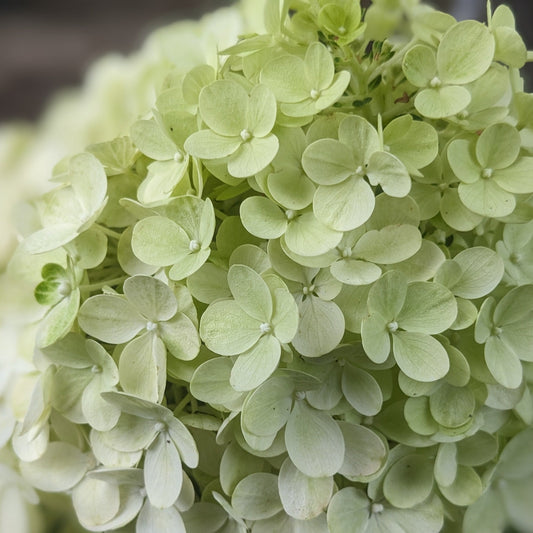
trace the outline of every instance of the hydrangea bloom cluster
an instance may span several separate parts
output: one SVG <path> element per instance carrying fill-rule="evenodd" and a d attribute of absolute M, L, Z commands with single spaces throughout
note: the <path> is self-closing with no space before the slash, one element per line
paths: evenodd
<path fill-rule="evenodd" d="M 11 441 L 30 500 L 39 492 L 68 493 L 81 526 L 90 531 L 194 533 L 403 533 L 451 531 L 500 533 L 508 523 L 531 531 L 533 476 L 533 267 L 533 96 L 524 92 L 518 69 L 530 58 L 507 7 L 487 8 L 488 22 L 462 21 L 413 1 L 376 0 L 366 11 L 354 0 L 266 1 L 263 32 L 244 35 L 212 64 L 197 65 L 186 73 L 169 70 L 151 113 L 133 123 L 128 135 L 91 146 L 54 167 L 54 189 L 33 203 L 41 227 L 20 245 L 9 268 L 38 272 L 33 296 L 47 310 L 35 332 L 36 383 L 24 417 L 15 427 Z"/>

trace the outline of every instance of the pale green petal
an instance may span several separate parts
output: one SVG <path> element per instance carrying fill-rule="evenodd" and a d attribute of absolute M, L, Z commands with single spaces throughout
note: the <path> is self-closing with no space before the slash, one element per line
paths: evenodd
<path fill-rule="evenodd" d="M 473 213 L 464 205 L 459 197 L 458 190 L 454 188 L 445 190 L 442 197 L 440 208 L 440 212 L 444 221 L 454 229 L 460 231 L 470 231 L 480 224 L 483 219 L 481 215 Z"/>
<path fill-rule="evenodd" d="M 71 329 L 73 324 L 76 319 L 76 314 L 78 311 L 80 299 L 80 290 L 77 288 L 72 291 L 70 295 L 51 308 L 39 324 L 39 328 L 36 334 L 36 345 L 41 348 L 49 346 L 64 337 Z"/>
<path fill-rule="evenodd" d="M 356 172 L 357 167 L 350 149 L 347 145 L 333 139 L 320 139 L 309 145 L 302 154 L 302 166 L 308 176 L 316 183 L 320 185 L 333 185 L 341 182 Z"/>
<path fill-rule="evenodd" d="M 374 264 L 366 261 L 361 261 L 350 258 L 339 260 L 332 264 L 330 268 L 331 274 L 337 279 L 343 283 L 350 285 L 365 285 L 370 284 L 377 280 L 381 276 L 382 272 L 381 268 Z"/>
<path fill-rule="evenodd" d="M 268 86 L 274 93 L 278 102 L 298 102 L 308 97 L 311 88 L 307 87 L 303 60 L 297 57 L 288 55 L 284 55 L 273 59 L 264 66 L 261 72 L 260 81 Z"/>
<path fill-rule="evenodd" d="M 118 512 L 120 507 L 120 493 L 118 484 L 108 483 L 98 479 L 85 477 L 74 489 L 72 493 L 72 501 L 78 519 L 81 525 L 90 530 L 94 527 L 102 526 L 114 518 Z"/>
<path fill-rule="evenodd" d="M 506 123 L 492 124 L 482 132 L 476 144 L 476 156 L 482 168 L 499 169 L 505 169 L 515 162 L 519 154 L 521 141 L 519 133 L 516 128 Z"/>
<path fill-rule="evenodd" d="M 412 507 L 424 501 L 431 493 L 433 486 L 433 465 L 429 459 L 421 455 L 412 454 L 404 457 L 395 463 L 390 469 L 386 475 L 384 482 L 383 489 L 385 497 L 396 507 L 403 509 Z"/>
<path fill-rule="evenodd" d="M 434 470 L 435 481 L 438 483 L 439 487 L 448 487 L 452 484 L 456 477 L 458 468 L 457 459 L 457 449 L 455 443 L 442 443 L 440 445 L 435 459 Z"/>
<path fill-rule="evenodd" d="M 382 439 L 370 429 L 361 425 L 354 424 L 346 422 L 338 422 L 340 427 L 346 444 L 346 449 L 344 461 L 339 471 L 339 473 L 351 480 L 356 481 L 369 477 L 377 473 L 382 467 L 386 461 L 388 451 Z"/>
<path fill-rule="evenodd" d="M 310 44 L 306 52 L 304 60 L 304 70 L 306 77 L 312 88 L 319 91 L 328 87 L 332 82 L 335 72 L 334 63 L 331 55 L 327 49 L 322 43 L 316 42 Z"/>
<path fill-rule="evenodd" d="M 227 271 L 224 269 L 212 263 L 209 262 L 204 264 L 201 268 L 187 278 L 187 287 L 195 299 L 203 303 L 208 304 L 218 299 L 226 299 L 231 297 L 231 293 L 227 284 Z"/>
<path fill-rule="evenodd" d="M 361 326 L 362 345 L 367 356 L 374 362 L 379 364 L 385 362 L 389 355 L 390 351 L 390 339 L 389 330 L 387 327 L 387 321 L 377 312 L 363 318 Z"/>
<path fill-rule="evenodd" d="M 344 367 L 342 378 L 342 391 L 346 399 L 355 410 L 365 416 L 375 416 L 381 409 L 383 401 L 383 395 L 378 383 L 373 376 L 364 370 L 349 364 Z"/>
<path fill-rule="evenodd" d="M 123 296 L 105 295 L 97 295 L 87 299 L 81 307 L 78 316 L 78 322 L 82 330 L 88 334 L 102 341 L 114 344 L 120 344 L 128 341 L 146 326 L 147 321 Z"/>
<path fill-rule="evenodd" d="M 454 257 L 454 261 L 460 265 L 462 273 L 458 281 L 453 285 L 452 290 L 455 295 L 468 299 L 475 299 L 489 294 L 498 285 L 502 278 L 504 271 L 504 263 L 500 256 L 494 251 L 484 247 L 473 247 L 461 252 Z"/>
<path fill-rule="evenodd" d="M 466 183 L 473 183 L 480 179 L 482 170 L 477 160 L 474 150 L 474 144 L 465 139 L 461 139 L 451 142 L 449 146 L 448 145 L 447 155 L 450 166 L 454 173 L 461 182 Z"/>
<path fill-rule="evenodd" d="M 370 515 L 370 502 L 363 491 L 354 487 L 345 487 L 335 494 L 331 500 L 327 512 L 327 519 L 328 527 L 331 533 L 354 533 L 358 531 L 365 531 Z"/>
<path fill-rule="evenodd" d="M 256 271 L 246 265 L 233 264 L 228 271 L 228 282 L 230 290 L 235 300 L 244 311 L 250 316 L 267 324 L 271 321 L 273 305 L 271 294 L 268 287 L 264 280 Z"/>
<path fill-rule="evenodd" d="M 238 303 L 232 300 L 214 302 L 209 306 L 202 316 L 200 323 L 200 335 L 207 347 L 216 353 L 223 355 L 237 355 L 249 349 L 258 341 L 262 334 L 260 327 L 261 322 L 251 317 L 242 310 Z"/>
<path fill-rule="evenodd" d="M 339 126 L 338 135 L 340 141 L 351 149 L 356 166 L 363 165 L 367 163 L 373 153 L 380 150 L 380 143 L 377 131 L 366 119 L 357 115 L 352 115 L 343 119 Z"/>
<path fill-rule="evenodd" d="M 298 305 L 299 315 L 298 331 L 292 341 L 294 348 L 303 355 L 310 357 L 319 357 L 333 350 L 340 342 L 344 334 L 344 317 L 339 307 L 333 301 L 325 301 L 312 295 L 310 295 Z"/>
<path fill-rule="evenodd" d="M 492 63 L 495 49 L 494 38 L 486 26 L 477 21 L 467 20 L 455 24 L 445 33 L 437 50 L 437 63 L 439 75 L 444 83 L 455 84 L 465 84 L 475 80 L 485 73 Z M 464 54 L 466 49 L 468 53 Z"/>
<path fill-rule="evenodd" d="M 460 506 L 467 506 L 476 502 L 483 492 L 483 487 L 482 482 L 479 476 L 473 468 L 467 466 L 459 465 L 457 470 L 457 474 L 452 484 L 445 487 L 439 487 L 442 493 L 452 504 Z"/>
<path fill-rule="evenodd" d="M 296 210 L 304 209 L 311 203 L 316 189 L 314 185 L 308 177 L 300 170 L 288 168 L 269 174 L 267 182 L 269 191 L 275 201 L 289 209 Z"/>
<path fill-rule="evenodd" d="M 323 185 L 319 186 L 315 194 L 313 202 L 313 211 L 318 220 L 330 228 L 337 231 L 349 231 L 362 225 L 369 219 L 374 209 L 375 199 L 373 190 L 364 179 L 353 176 L 338 184 L 327 186 Z"/>
<path fill-rule="evenodd" d="M 282 210 L 273 202 L 267 198 L 259 196 L 252 196 L 244 200 L 240 207 L 240 213 L 242 218 L 242 222 L 245 227 L 251 234 L 264 239 L 274 239 L 282 235 L 287 228 L 288 220 Z"/>
<path fill-rule="evenodd" d="M 94 428 L 99 431 L 108 431 L 116 425 L 120 415 L 120 409 L 106 401 L 100 395 L 102 388 L 98 377 L 88 384 L 83 393 L 82 398 L 82 409 L 88 423 Z"/>
<path fill-rule="evenodd" d="M 477 214 L 489 217 L 503 217 L 512 213 L 515 207 L 516 203 L 514 195 L 502 189 L 494 180 L 486 179 L 481 179 L 476 182 L 470 184 L 460 183 L 458 190 L 459 196 L 464 205 L 473 212 Z"/>
<path fill-rule="evenodd" d="M 71 444 L 64 442 L 52 442 L 48 446 L 44 454 L 37 460 L 30 462 L 21 462 L 20 465 L 21 472 L 26 480 L 37 489 L 49 492 L 63 492 L 68 490 L 75 486 L 83 477 L 90 465 L 90 457 Z"/>
<path fill-rule="evenodd" d="M 178 281 L 183 279 L 197 271 L 205 262 L 210 255 L 210 249 L 208 248 L 193 252 L 187 251 L 183 256 L 179 258 L 169 271 L 169 278 Z"/>
<path fill-rule="evenodd" d="M 173 159 L 166 161 L 156 161 L 149 165 L 148 170 L 148 174 L 139 186 L 137 190 L 137 197 L 140 202 L 144 204 L 150 204 L 166 200 L 186 175 L 189 164 L 189 157 L 187 153 L 181 162 Z"/>
<path fill-rule="evenodd" d="M 241 480 L 235 488 L 232 494 L 231 503 L 237 514 L 246 520 L 262 520 L 271 517 L 283 509 L 278 490 L 278 479 L 276 475 L 263 472 L 255 472 Z"/>
<path fill-rule="evenodd" d="M 130 134 L 133 142 L 144 154 L 153 159 L 161 161 L 172 159 L 178 150 L 176 145 L 165 133 L 161 127 L 154 119 L 150 120 L 140 120 L 134 123 L 130 130 Z"/>
<path fill-rule="evenodd" d="M 239 401 L 242 397 L 242 393 L 237 392 L 231 387 L 229 383 L 231 372 L 233 365 L 230 359 L 221 357 L 209 360 L 199 366 L 193 375 L 191 382 L 191 392 L 196 399 L 215 405 L 230 405 Z"/>
<path fill-rule="evenodd" d="M 450 290 L 436 282 L 413 282 L 408 286 L 405 300 L 401 310 L 396 318 L 400 327 L 408 331 L 432 334 L 439 333 L 448 329 L 455 320 L 457 313 L 457 304 L 453 295 Z"/>
<path fill-rule="evenodd" d="M 458 462 L 463 465 L 470 466 L 480 466 L 487 463 L 496 457 L 498 453 L 498 442 L 497 437 L 483 431 L 479 431 L 470 437 L 464 439 L 457 443 Z"/>
<path fill-rule="evenodd" d="M 496 381 L 507 388 L 512 389 L 519 387 L 522 381 L 522 366 L 518 356 L 498 337 L 492 336 L 487 339 L 485 346 L 485 361 L 490 372 Z"/>
<path fill-rule="evenodd" d="M 533 174 L 533 157 L 522 157 L 509 167 L 495 172 L 493 176 L 494 181 L 503 189 L 506 191 L 517 194 L 533 193 L 533 181 L 531 177 Z"/>
<path fill-rule="evenodd" d="M 292 394 L 294 388 L 291 381 L 284 378 L 273 376 L 264 383 L 249 396 L 243 406 L 241 421 L 248 431 L 260 436 L 265 436 L 277 433 L 285 424 L 289 417 L 292 406 Z"/>
<path fill-rule="evenodd" d="M 411 181 L 408 170 L 400 160 L 394 155 L 387 152 L 378 151 L 373 153 L 369 160 L 368 166 L 366 172 L 369 180 L 372 185 L 381 185 L 385 194 L 395 197 L 404 197 L 409 193 L 411 186 Z"/>
<path fill-rule="evenodd" d="M 198 354 L 201 344 L 197 329 L 189 317 L 182 313 L 178 313 L 174 318 L 169 321 L 158 324 L 158 334 L 169 352 L 175 357 L 184 361 L 188 361 L 194 359 Z"/>
<path fill-rule="evenodd" d="M 136 533 L 187 533 L 183 520 L 177 508 L 173 506 L 164 508 L 158 508 L 153 506 L 147 500 L 139 513 L 136 524 Z"/>
<path fill-rule="evenodd" d="M 283 505 L 283 508 L 288 515 L 299 520 L 309 520 L 316 517 L 326 509 L 331 498 L 333 491 L 334 485 L 332 477 L 323 477 L 319 478 L 307 476 L 303 473 L 287 458 L 282 464 L 279 475 L 279 496 Z"/>
<path fill-rule="evenodd" d="M 299 255 L 306 256 L 318 256 L 330 251 L 339 243 L 342 237 L 341 232 L 328 227 L 318 220 L 313 213 L 308 212 L 292 220 L 289 224 L 284 237 L 285 243 L 290 250 Z"/>
<path fill-rule="evenodd" d="M 195 440 L 185 425 L 170 412 L 167 412 L 164 422 L 167 426 L 169 435 L 177 449 L 183 462 L 189 467 L 194 469 L 198 466 L 199 460 L 199 455 Z"/>
<path fill-rule="evenodd" d="M 393 336 L 393 350 L 396 361 L 401 370 L 408 376 L 418 381 L 427 382 L 435 381 L 445 376 L 449 369 L 449 360 L 446 351 L 440 343 L 432 337 L 422 333 L 415 333 L 398 331 Z"/>
<path fill-rule="evenodd" d="M 279 148 L 279 142 L 277 138 L 274 134 L 270 134 L 264 137 L 253 137 L 246 142 L 243 142 L 235 152 L 228 158 L 228 171 L 231 176 L 238 178 L 242 178 L 251 176 L 259 172 L 272 162 Z"/>
<path fill-rule="evenodd" d="M 515 68 L 522 68 L 527 60 L 527 48 L 519 33 L 512 27 L 499 26 L 492 29 L 496 44 L 495 56 L 494 59 Z"/>
<path fill-rule="evenodd" d="M 289 456 L 294 464 L 300 471 L 308 476 L 318 478 L 334 475 L 340 468 L 344 460 L 345 447 L 343 435 L 337 423 L 327 414 L 309 407 L 304 401 L 296 401 L 285 431 L 285 441 Z"/>
<path fill-rule="evenodd" d="M 406 277 L 400 272 L 393 270 L 384 274 L 371 288 L 368 297 L 368 308 L 371 314 L 376 313 L 380 315 L 387 321 L 393 320 L 403 307 L 407 292 L 408 285 Z"/>
<path fill-rule="evenodd" d="M 236 136 L 226 136 L 220 135 L 210 130 L 201 130 L 189 136 L 185 142 L 184 148 L 190 155 L 204 159 L 216 159 L 225 157 L 234 153 L 243 142 L 238 131 Z"/>
<path fill-rule="evenodd" d="M 387 226 L 380 230 L 372 230 L 367 232 L 359 239 L 354 248 L 353 251 L 356 256 L 365 260 L 381 264 L 391 264 L 403 261 L 414 255 L 420 248 L 422 242 L 422 238 L 420 232 L 417 227 L 405 224 L 400 225 Z"/>
<path fill-rule="evenodd" d="M 436 88 L 425 89 L 418 93 L 415 99 L 415 106 L 418 111 L 426 117 L 435 119 L 448 117 L 458 113 L 467 107 L 471 100 L 470 92 L 463 87 L 454 85 Z"/>
<path fill-rule="evenodd" d="M 161 281 L 149 276 L 135 276 L 127 279 L 124 283 L 123 290 L 126 297 L 130 303 L 148 319 L 155 322 L 168 320 L 176 314 L 177 310 L 177 301 L 170 287 Z"/>
<path fill-rule="evenodd" d="M 430 397 L 429 402 L 430 410 L 433 417 L 440 425 L 449 428 L 454 428 L 459 427 L 467 423 L 473 416 L 476 405 L 476 401 L 473 391 L 467 387 L 455 387 L 451 385 L 443 383 Z"/>
<path fill-rule="evenodd" d="M 142 219 L 134 226 L 132 238 L 132 248 L 135 255 L 140 261 L 147 264 L 161 266 L 168 266 L 178 261 L 182 255 L 189 252 L 189 248 L 190 240 L 183 228 L 168 218 L 161 216 L 153 216 Z"/>
<path fill-rule="evenodd" d="M 426 87 L 432 79 L 436 76 L 437 72 L 436 55 L 433 49 L 425 45 L 419 44 L 409 49 L 405 55 L 403 60 L 402 67 L 404 73 L 409 82 L 418 87 Z"/>
<path fill-rule="evenodd" d="M 251 390 L 257 387 L 267 379 L 274 371 L 278 365 L 281 353 L 281 347 L 279 342 L 274 336 L 267 334 L 260 338 L 254 346 L 239 356 L 234 365 L 231 372 L 230 383 L 233 388 L 238 391 L 244 391 Z"/>
<path fill-rule="evenodd" d="M 32 234 L 24 240 L 24 247 L 29 253 L 34 254 L 42 253 L 56 249 L 72 241 L 78 234 L 79 224 L 64 223 L 46 227 Z"/>
<path fill-rule="evenodd" d="M 239 135 L 241 131 L 247 127 L 246 118 L 248 107 L 248 95 L 245 89 L 241 85 L 234 81 L 230 80 L 217 80 L 201 90 L 199 97 L 199 110 L 202 118 L 209 128 L 220 135 L 227 136 L 235 136 Z M 214 156 L 210 158 L 221 157 L 222 156 Z"/>
<path fill-rule="evenodd" d="M 277 109 L 275 96 L 271 90 L 265 85 L 258 85 L 251 91 L 246 120 L 247 122 L 247 127 L 252 135 L 259 137 L 265 137 L 272 129 L 275 122 Z"/>
<path fill-rule="evenodd" d="M 127 414 L 122 414 L 116 426 L 112 429 L 106 432 L 102 433 L 102 439 L 107 446 L 120 452 L 132 453 L 142 450 L 150 444 L 156 435 L 155 424 L 154 420 L 146 419 Z"/>

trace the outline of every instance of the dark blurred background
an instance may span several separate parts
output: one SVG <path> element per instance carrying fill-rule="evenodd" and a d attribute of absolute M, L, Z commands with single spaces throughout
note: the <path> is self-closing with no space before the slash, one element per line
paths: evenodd
<path fill-rule="evenodd" d="M 0 122 L 15 119 L 36 119 L 53 93 L 60 88 L 81 84 L 84 73 L 90 63 L 107 52 L 114 51 L 126 53 L 136 50 L 141 44 L 145 36 L 154 28 L 184 18 L 198 18 L 203 14 L 219 7 L 231 5 L 232 0 L 108 0 L 0 0 Z M 459 19 L 474 18 L 485 20 L 485 0 L 431 0 L 434 6 L 452 13 Z M 533 48 L 533 2 L 529 0 L 507 0 L 506 4 L 512 8 L 517 18 L 517 26 L 529 49 Z M 503 2 L 492 0 L 493 8 Z M 528 73 L 529 83 L 532 78 Z"/>

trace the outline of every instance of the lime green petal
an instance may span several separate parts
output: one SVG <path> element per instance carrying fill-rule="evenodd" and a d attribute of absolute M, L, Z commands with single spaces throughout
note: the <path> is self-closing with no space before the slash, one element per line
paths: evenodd
<path fill-rule="evenodd" d="M 473 468 L 462 465 L 458 465 L 457 474 L 452 484 L 446 487 L 439 487 L 442 493 L 452 504 L 460 506 L 467 506 L 476 502 L 483 493 L 483 487 L 482 480 Z"/>
<path fill-rule="evenodd" d="M 375 416 L 381 409 L 383 401 L 383 395 L 378 383 L 372 375 L 367 372 L 352 365 L 348 364 L 344 368 L 342 376 L 342 391 L 347 400 L 355 410 L 365 416 Z"/>
<path fill-rule="evenodd" d="M 494 180 L 488 179 L 481 179 L 476 182 L 467 184 L 461 183 L 458 188 L 459 198 L 466 207 L 477 214 L 493 218 L 506 216 L 510 214 L 515 210 L 516 202 L 514 195 L 502 189 Z"/>
<path fill-rule="evenodd" d="M 60 301 L 58 304 L 51 308 L 42 320 L 36 335 L 36 343 L 38 347 L 43 348 L 51 345 L 66 335 L 71 329 L 73 324 L 76 319 L 76 314 L 78 311 L 80 300 L 80 293 L 79 289 L 74 289 L 69 296 Z"/>
<path fill-rule="evenodd" d="M 420 44 L 410 48 L 404 57 L 402 67 L 404 73 L 409 82 L 418 87 L 426 87 L 429 83 L 437 74 L 436 54 L 433 49 L 428 46 Z"/>
<path fill-rule="evenodd" d="M 495 48 L 494 38 L 487 27 L 479 22 L 471 20 L 466 20 L 453 25 L 444 35 L 437 50 L 437 59 L 438 73 L 444 83 L 451 84 L 464 84 L 474 81 L 487 71 L 493 60 Z M 464 54 L 466 49 L 468 53 Z"/>
<path fill-rule="evenodd" d="M 501 26 L 492 29 L 496 44 L 495 56 L 494 59 L 515 68 L 522 68 L 527 60 L 527 49 L 519 33 L 514 28 Z"/>
<path fill-rule="evenodd" d="M 437 88 L 433 88 L 425 89 L 418 93 L 415 99 L 415 107 L 425 117 L 434 119 L 443 118 L 455 115 L 467 107 L 471 100 L 470 94 L 466 88 L 454 85 Z"/>
<path fill-rule="evenodd" d="M 234 365 L 231 372 L 230 383 L 233 388 L 238 391 L 244 391 L 253 390 L 264 382 L 274 371 L 277 367 L 280 359 L 281 351 L 281 346 L 278 340 L 272 335 L 267 334 L 261 337 L 255 345 L 239 356 Z"/>
<path fill-rule="evenodd" d="M 186 151 L 191 155 L 204 159 L 214 159 L 226 157 L 234 153 L 243 142 L 239 134 L 232 136 L 223 136 L 211 130 L 204 129 L 194 133 L 186 139 L 184 146 Z"/>
<path fill-rule="evenodd" d="M 467 423 L 473 416 L 476 405 L 476 400 L 473 391 L 467 387 L 455 387 L 444 382 L 429 398 L 429 404 L 431 413 L 436 422 L 445 427 L 450 428 L 457 428 Z"/>
<path fill-rule="evenodd" d="M 245 313 L 237 302 L 230 300 L 213 302 L 202 315 L 200 323 L 200 335 L 209 349 L 221 355 L 237 355 L 244 352 L 250 348 L 258 341 L 262 334 L 260 326 L 261 322 Z"/>
<path fill-rule="evenodd" d="M 251 176 L 262 170 L 270 164 L 274 158 L 279 148 L 279 142 L 277 138 L 274 134 L 270 134 L 265 137 L 252 137 L 248 142 L 243 142 L 240 146 L 228 159 L 228 171 L 231 176 L 238 178 L 242 178 Z"/>
<path fill-rule="evenodd" d="M 334 185 L 322 185 L 318 187 L 313 200 L 313 210 L 317 219 L 330 228 L 337 231 L 349 231 L 362 225 L 369 219 L 373 211 L 375 203 L 374 193 L 366 181 L 361 178 L 352 176 L 341 183 Z"/>
<path fill-rule="evenodd" d="M 182 180 L 185 176 L 189 165 L 189 156 L 186 154 L 181 162 L 177 162 L 172 159 L 168 161 L 156 161 L 149 165 L 147 176 L 139 186 L 137 193 L 137 197 L 141 203 L 149 204 L 163 200 L 169 197 L 175 188 Z"/>
<path fill-rule="evenodd" d="M 435 381 L 445 376 L 449 369 L 449 360 L 446 351 L 440 343 L 431 336 L 421 333 L 415 333 L 398 331 L 393 336 L 393 350 L 396 361 L 401 370 L 409 377 L 418 381 L 427 382 Z"/>
<path fill-rule="evenodd" d="M 203 120 L 212 131 L 220 135 L 229 137 L 234 136 L 238 136 L 242 130 L 247 128 L 246 118 L 249 98 L 247 92 L 241 85 L 234 81 L 230 80 L 217 80 L 201 90 L 199 97 L 199 110 Z M 214 156 L 210 158 L 222 157 L 223 156 Z"/>
<path fill-rule="evenodd" d="M 289 209 L 296 210 L 303 209 L 311 204 L 316 188 L 310 179 L 300 170 L 287 168 L 268 175 L 267 183 L 270 194 L 275 201 Z"/>

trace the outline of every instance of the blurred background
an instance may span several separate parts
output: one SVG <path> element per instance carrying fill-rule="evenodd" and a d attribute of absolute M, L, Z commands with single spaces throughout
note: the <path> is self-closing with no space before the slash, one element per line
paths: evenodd
<path fill-rule="evenodd" d="M 17 119 L 36 120 L 52 95 L 59 89 L 80 84 L 87 68 L 95 59 L 110 51 L 126 53 L 136 50 L 150 31 L 159 26 L 184 18 L 196 18 L 219 7 L 231 5 L 231 0 L 151 0 L 147 2 L 131 0 L 37 0 L 0 0 L 0 122 Z M 429 2 L 440 9 L 450 12 L 459 19 L 472 18 L 485 20 L 486 0 L 433 0 Z M 509 0 L 505 2 L 493 0 L 493 8 L 502 3 L 509 5 L 516 15 L 518 30 L 523 37 L 529 49 L 533 49 L 533 2 L 529 0 Z M 532 90 L 532 73 L 527 72 L 528 88 Z"/>

